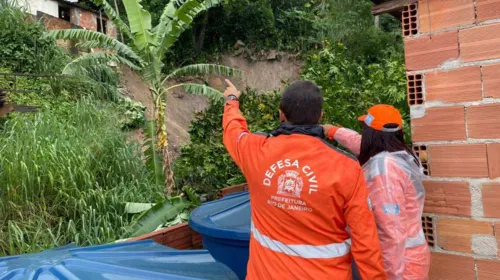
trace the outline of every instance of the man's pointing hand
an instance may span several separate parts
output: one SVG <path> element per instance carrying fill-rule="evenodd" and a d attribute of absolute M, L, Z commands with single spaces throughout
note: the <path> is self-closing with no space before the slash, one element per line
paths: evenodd
<path fill-rule="evenodd" d="M 233 95 L 237 97 L 238 98 L 240 97 L 241 93 L 227 78 L 225 81 L 227 85 L 227 87 L 223 94 L 226 98 L 231 95 Z"/>

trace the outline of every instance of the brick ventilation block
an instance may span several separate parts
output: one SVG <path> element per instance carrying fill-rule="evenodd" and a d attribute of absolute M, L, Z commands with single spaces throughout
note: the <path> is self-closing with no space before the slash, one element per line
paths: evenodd
<path fill-rule="evenodd" d="M 424 216 L 422 216 L 422 226 L 426 240 L 428 244 L 431 248 L 434 247 L 435 243 L 433 227 L 433 221 L 432 217 Z"/>
<path fill-rule="evenodd" d="M 417 35 L 419 31 L 418 26 L 418 7 L 416 3 L 415 4 L 411 4 L 403 8 L 402 17 L 403 36 L 406 37 Z"/>
<path fill-rule="evenodd" d="M 420 160 L 422 164 L 422 166 L 424 170 L 424 174 L 428 176 L 432 175 L 431 174 L 430 170 L 430 166 L 428 162 L 428 156 L 427 147 L 422 145 L 423 146 L 413 146 L 413 150 L 417 156 Z"/>
<path fill-rule="evenodd" d="M 423 75 L 421 74 L 418 74 L 414 75 L 408 75 L 407 77 L 408 93 L 408 102 L 410 106 L 416 105 L 420 105 L 424 104 L 423 87 Z"/>

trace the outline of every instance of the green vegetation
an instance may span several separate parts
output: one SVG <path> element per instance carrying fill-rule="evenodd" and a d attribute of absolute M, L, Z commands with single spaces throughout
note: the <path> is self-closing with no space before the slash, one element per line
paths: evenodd
<path fill-rule="evenodd" d="M 90 73 L 98 72 L 100 76 L 109 71 L 108 62 L 112 62 L 128 66 L 140 74 L 144 81 L 148 84 L 154 107 L 154 116 L 156 124 L 156 134 L 154 135 L 155 149 L 162 154 L 165 185 L 165 193 L 170 196 L 174 189 L 174 180 L 168 148 L 168 143 L 166 127 L 166 100 L 165 95 L 177 87 L 183 87 L 185 91 L 194 94 L 200 94 L 212 97 L 221 96 L 220 92 L 205 85 L 192 83 L 185 83 L 165 88 L 165 84 L 173 78 L 188 75 L 221 74 L 227 76 L 233 76 L 237 71 L 228 67 L 212 64 L 200 64 L 184 66 L 166 74 L 162 72 L 162 62 L 167 52 L 174 44 L 182 33 L 188 29 L 196 16 L 221 2 L 221 0 L 181 0 L 171 1 L 165 4 L 157 25 L 153 27 L 150 13 L 142 7 L 139 0 L 124 0 L 123 4 L 125 8 L 127 24 L 119 17 L 113 7 L 104 0 L 94 0 L 93 3 L 103 8 L 109 18 L 130 43 L 127 44 L 97 31 L 78 29 L 54 30 L 47 33 L 50 38 L 78 41 L 77 47 L 98 48 L 113 51 L 113 53 L 98 52 L 85 54 L 75 59 L 64 68 L 63 74 L 83 74 L 88 77 Z"/>
<path fill-rule="evenodd" d="M 384 57 L 383 52 L 389 49 L 402 53 L 403 48 L 399 21 L 389 15 L 381 15 L 378 28 L 374 24 L 374 19 L 371 13 L 371 1 L 367 0 L 227 0 L 220 6 L 211 9 L 194 20 L 192 29 L 186 30 L 177 43 L 167 55 L 164 61 L 166 68 L 174 68 L 187 63 L 194 63 L 216 57 L 220 54 L 232 50 L 237 40 L 243 41 L 248 49 L 253 52 L 272 49 L 304 54 L 312 50 L 322 49 L 325 41 L 336 42 L 342 42 L 347 48 L 346 56 L 361 61 L 375 62 Z M 166 4 L 169 0 L 155 0 L 144 3 L 152 13 L 153 20 L 159 17 L 160 6 Z"/>
<path fill-rule="evenodd" d="M 307 61 L 302 74 L 303 78 L 314 81 L 322 88 L 325 100 L 324 111 L 324 122 L 337 124 L 358 130 L 360 129 L 357 118 L 366 112 L 367 108 L 378 103 L 392 104 L 401 110 L 407 121 L 409 112 L 406 103 L 406 86 L 403 61 L 401 56 L 391 57 L 379 63 L 372 63 L 364 65 L 346 57 L 347 49 L 341 44 L 328 45 L 319 52 L 314 52 L 307 57 Z M 176 179 L 179 187 L 190 186 L 200 193 L 206 193 L 213 197 L 221 188 L 246 182 L 244 177 L 227 152 L 222 143 L 222 102 L 212 102 L 207 110 L 197 115 L 190 128 L 191 142 L 184 146 L 180 157 L 175 164 Z M 247 119 L 251 131 L 268 133 L 278 126 L 279 122 L 278 112 L 280 93 L 257 94 L 254 90 L 246 90 L 241 99 L 241 111 Z"/>
<path fill-rule="evenodd" d="M 0 88 L 22 92 L 8 92 L 8 100 L 13 103 L 40 106 L 39 113 L 33 114 L 12 113 L 1 119 L 0 132 L 0 183 L 0 256 L 35 252 L 74 242 L 80 245 L 91 245 L 111 242 L 122 237 L 128 237 L 135 217 L 126 211 L 127 202 L 142 203 L 155 203 L 163 200 L 162 184 L 156 184 L 152 172 L 143 161 L 141 147 L 129 141 L 123 129 L 140 126 L 144 119 L 144 106 L 121 96 L 118 89 L 119 73 L 108 68 L 101 73 L 88 68 L 84 72 L 68 77 L 58 77 L 0 76 Z M 0 3 L 0 29 L 2 46 L 0 53 L 0 72 L 5 73 L 55 74 L 62 72 L 70 57 L 65 50 L 57 47 L 55 40 L 41 36 L 46 30 L 40 23 L 27 19 L 22 11 L 5 2 Z M 16 51 L 17 61 L 6 59 L 8 48 Z"/>
<path fill-rule="evenodd" d="M 236 75 L 239 71 L 219 65 L 204 63 L 217 60 L 217 56 L 231 50 L 236 40 L 243 40 L 249 52 L 273 49 L 298 53 L 305 63 L 301 77 L 317 82 L 325 94 L 325 120 L 356 129 L 358 125 L 356 118 L 374 103 L 394 103 L 408 119 L 408 110 L 405 99 L 405 81 L 399 23 L 389 16 L 380 17 L 380 27 L 375 26 L 368 0 L 142 0 L 119 0 L 120 17 L 107 0 L 94 0 L 88 4 L 102 8 L 126 40 L 118 40 L 97 32 L 76 29 L 47 32 L 41 24 L 29 18 L 19 9 L 0 1 L 0 73 L 29 73 L 70 75 L 44 78 L 17 77 L 14 84 L 11 77 L 0 76 L 0 88 L 27 90 L 8 94 L 9 102 L 40 106 L 40 112 L 33 114 L 13 113 L 0 121 L 0 252 L 0 256 L 39 251 L 74 242 L 83 245 L 100 244 L 145 233 L 186 220 L 191 209 L 200 204 L 200 194 L 208 194 L 212 199 L 220 188 L 244 182 L 244 178 L 222 145 L 220 93 L 204 84 L 188 83 L 176 84 L 177 79 L 186 76 L 201 77 L 206 74 Z M 183 147 L 181 156 L 172 167 L 167 151 L 168 140 L 165 122 L 165 95 L 182 86 L 187 92 L 211 96 L 209 108 L 197 114 L 190 131 L 191 141 Z M 242 101 L 242 112 L 246 116 L 252 131 L 271 132 L 278 124 L 279 92 L 261 94 L 252 89 L 246 89 Z M 110 62 L 134 69 L 149 84 L 154 102 L 154 121 L 146 122 L 143 105 L 123 96 L 119 89 L 120 70 L 110 66 Z M 55 38 L 75 40 L 79 49 L 103 48 L 112 52 L 89 52 L 75 58 L 56 44 Z M 127 138 L 127 130 L 144 127 L 145 140 L 142 147 Z"/>
<path fill-rule="evenodd" d="M 45 28 L 41 25 L 31 21 L 22 10 L 15 8 L 16 1 L 0 1 L 0 63 L 2 67 L 8 68 L 17 73 L 54 73 L 62 67 L 68 62 L 70 58 L 62 49 L 58 48 L 54 40 L 46 39 L 42 38 Z"/>
<path fill-rule="evenodd" d="M 227 152 L 222 142 L 222 110 L 223 102 L 214 99 L 206 110 L 197 114 L 196 118 L 192 123 L 190 131 L 191 141 L 182 148 L 181 156 L 175 163 L 174 169 L 176 176 L 176 183 L 181 187 L 189 186 L 199 193 L 209 194 L 213 199 L 220 188 L 245 182 L 245 180 L 241 172 Z M 241 110 L 248 122 L 251 131 L 269 132 L 275 128 L 279 123 L 278 107 L 280 98 L 279 92 L 264 94 L 258 94 L 255 90 L 247 89 L 243 94 L 241 98 Z"/>
<path fill-rule="evenodd" d="M 115 110 L 107 105 L 98 106 L 86 101 L 80 101 L 70 107 L 62 119 L 57 111 L 47 110 L 37 115 L 17 114 L 7 121 L 0 136 L 0 149 L 2 153 L 0 160 L 0 179 L 2 186 L 0 193 L 0 255 L 9 255 L 36 251 L 73 242 L 83 245 L 99 244 L 113 241 L 124 234 L 132 220 L 124 212 L 125 203 L 129 201 L 138 202 L 154 202 L 162 198 L 162 187 L 154 184 L 151 174 L 142 161 L 140 155 L 141 151 L 137 145 L 128 144 L 125 136 L 117 125 L 119 116 Z"/>

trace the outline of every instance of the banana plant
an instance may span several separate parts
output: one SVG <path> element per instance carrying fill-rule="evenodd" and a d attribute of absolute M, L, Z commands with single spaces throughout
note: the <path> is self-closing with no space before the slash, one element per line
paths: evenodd
<path fill-rule="evenodd" d="M 77 58 L 68 64 L 64 69 L 64 75 L 78 72 L 80 68 L 105 63 L 111 61 L 115 63 L 125 65 L 136 71 L 149 86 L 150 93 L 154 104 L 154 116 L 156 123 L 156 133 L 154 141 L 157 143 L 156 147 L 162 156 L 162 163 L 164 176 L 165 194 L 170 195 L 174 189 L 174 181 L 168 149 L 168 142 L 166 124 L 166 94 L 179 87 L 192 94 L 199 94 L 218 98 L 222 96 L 220 92 L 203 84 L 188 83 L 165 87 L 166 81 L 186 75 L 218 74 L 228 76 L 233 76 L 242 74 L 237 70 L 226 66 L 211 64 L 198 64 L 186 66 L 169 73 L 162 73 L 162 62 L 167 52 L 174 44 L 182 33 L 190 27 L 196 16 L 221 3 L 224 0 L 170 0 L 164 9 L 157 26 L 152 26 L 150 13 L 141 7 L 140 0 L 123 0 L 126 12 L 128 24 L 121 20 L 116 11 L 106 0 L 91 0 L 103 9 L 107 16 L 126 39 L 124 43 L 105 34 L 91 30 L 77 29 L 58 30 L 48 31 L 47 36 L 57 39 L 76 41 L 79 47 L 104 49 L 103 53 L 88 53 Z"/>

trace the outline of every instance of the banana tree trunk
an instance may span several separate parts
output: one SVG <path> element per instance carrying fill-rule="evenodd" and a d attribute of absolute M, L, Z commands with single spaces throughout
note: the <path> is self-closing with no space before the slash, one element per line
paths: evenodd
<path fill-rule="evenodd" d="M 172 164 L 169 153 L 168 148 L 168 141 L 166 125 L 166 113 L 165 115 L 166 104 L 163 98 L 157 98 L 155 102 L 155 119 L 157 124 L 156 139 L 158 143 L 157 146 L 159 151 L 162 154 L 163 168 L 165 180 L 164 194 L 167 196 L 171 195 L 174 190 L 175 184 L 173 175 Z M 160 90 L 155 92 L 158 93 L 162 91 Z M 154 96 L 158 96 L 155 93 Z"/>

